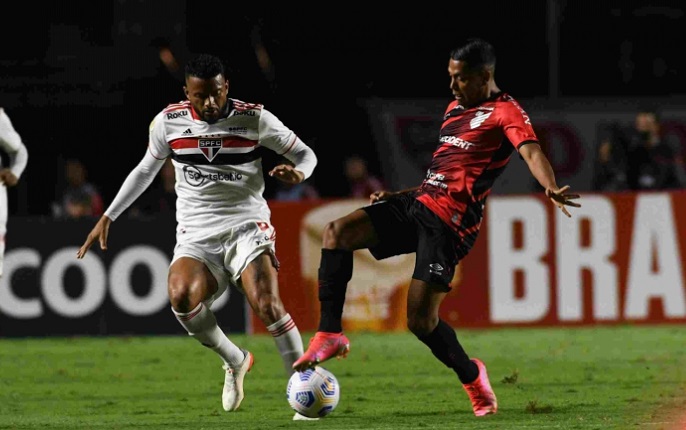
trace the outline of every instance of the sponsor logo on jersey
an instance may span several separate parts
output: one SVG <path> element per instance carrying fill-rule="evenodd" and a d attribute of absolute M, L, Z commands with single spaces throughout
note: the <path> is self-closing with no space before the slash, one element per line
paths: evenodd
<path fill-rule="evenodd" d="M 212 173 L 204 172 L 195 166 L 187 165 L 183 167 L 184 178 L 189 185 L 196 187 L 203 185 L 206 181 L 221 182 L 233 182 L 243 180 L 243 175 L 238 172 L 220 172 Z"/>
<path fill-rule="evenodd" d="M 180 111 L 167 113 L 165 117 L 169 120 L 178 118 L 183 116 L 187 116 L 188 115 L 188 111 L 186 110 L 182 110 Z"/>
<path fill-rule="evenodd" d="M 467 149 L 468 149 L 475 144 L 472 143 L 454 136 L 442 136 L 439 140 L 440 142 L 449 144 L 460 148 Z"/>
<path fill-rule="evenodd" d="M 255 116 L 256 114 L 256 112 L 252 110 L 244 111 L 239 111 L 235 110 L 231 115 L 232 116 Z"/>
<path fill-rule="evenodd" d="M 428 170 L 424 181 L 425 184 L 441 188 L 442 189 L 446 189 L 449 187 L 443 182 L 445 179 L 445 175 L 438 173 L 433 172 L 430 170 Z"/>
<path fill-rule="evenodd" d="M 182 134 L 183 135 L 188 135 L 193 134 L 190 128 L 186 129 Z"/>
<path fill-rule="evenodd" d="M 213 139 L 209 139 L 205 138 L 203 139 L 198 139 L 198 146 L 208 161 L 212 161 L 216 156 L 219 152 L 222 147 L 222 138 Z"/>
<path fill-rule="evenodd" d="M 228 133 L 236 135 L 247 134 L 248 129 L 246 128 L 248 127 L 229 127 L 222 129 L 227 133 Z"/>

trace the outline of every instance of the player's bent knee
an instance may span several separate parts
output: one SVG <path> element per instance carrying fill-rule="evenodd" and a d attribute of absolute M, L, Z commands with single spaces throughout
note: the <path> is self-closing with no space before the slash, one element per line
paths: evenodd
<path fill-rule="evenodd" d="M 170 303 L 173 309 L 178 312 L 188 312 L 192 309 L 190 301 L 190 296 L 188 293 L 188 289 L 173 286 L 169 285 L 168 291 Z"/>
<path fill-rule="evenodd" d="M 185 282 L 173 282 L 171 279 L 168 285 L 168 292 L 170 303 L 173 309 L 179 312 L 188 312 L 195 308 L 200 302 L 206 298 L 202 291 L 201 287 L 196 285 L 194 289 L 193 283 Z"/>
<path fill-rule="evenodd" d="M 438 322 L 437 319 L 412 316 L 407 318 L 407 327 L 414 335 L 418 337 L 422 337 L 427 335 L 431 333 L 435 328 Z"/>
<path fill-rule="evenodd" d="M 346 217 L 342 218 L 339 218 L 326 224 L 322 235 L 325 248 L 334 249 L 352 249 L 350 242 L 355 232 L 360 230 L 359 222 L 356 222 Z"/>
<path fill-rule="evenodd" d="M 337 249 L 342 229 L 342 226 L 338 219 L 335 221 L 329 222 L 326 224 L 322 233 L 322 244 L 324 248 L 331 249 Z"/>

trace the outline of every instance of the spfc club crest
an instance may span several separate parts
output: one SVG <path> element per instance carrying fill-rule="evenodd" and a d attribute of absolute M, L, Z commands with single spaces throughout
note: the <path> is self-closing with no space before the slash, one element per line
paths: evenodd
<path fill-rule="evenodd" d="M 216 138 L 214 139 L 198 139 L 198 146 L 208 160 L 208 161 L 212 161 L 216 156 L 219 152 L 222 147 L 222 138 Z"/>

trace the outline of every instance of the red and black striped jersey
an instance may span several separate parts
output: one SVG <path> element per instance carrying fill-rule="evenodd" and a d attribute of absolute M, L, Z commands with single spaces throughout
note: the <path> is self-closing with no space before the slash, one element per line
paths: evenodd
<path fill-rule="evenodd" d="M 485 201 L 491 190 L 495 180 L 504 171 L 514 149 L 527 142 L 539 142 L 528 115 L 515 99 L 506 93 L 499 92 L 477 106 L 466 109 L 455 100 L 448 105 L 440 132 L 439 144 L 433 155 L 430 167 L 417 195 L 417 199 L 425 205 L 462 237 L 473 234 L 478 229 L 482 218 Z"/>

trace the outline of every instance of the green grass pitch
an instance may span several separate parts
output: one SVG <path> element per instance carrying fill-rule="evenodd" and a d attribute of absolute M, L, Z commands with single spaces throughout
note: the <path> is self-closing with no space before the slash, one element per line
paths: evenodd
<path fill-rule="evenodd" d="M 0 429 L 223 429 L 274 429 L 317 428 L 328 429 L 628 429 L 673 430 L 686 428 L 686 333 L 681 326 L 624 326 L 583 328 L 516 328 L 481 330 L 456 330 L 468 353 L 485 361 L 499 404 L 498 414 L 479 418 L 473 416 L 469 401 L 453 372 L 436 360 L 427 347 L 408 333 L 379 334 L 350 332 L 351 352 L 347 359 L 329 361 L 323 365 L 336 374 L 341 386 L 341 400 L 334 413 L 318 421 L 294 421 L 284 393 L 288 379 L 271 336 L 232 336 L 235 343 L 255 353 L 255 364 L 245 381 L 245 398 L 238 412 L 226 413 L 221 408 L 222 372 L 220 358 L 187 336 L 17 339 L 0 339 Z M 311 333 L 302 334 L 306 343 Z"/>

